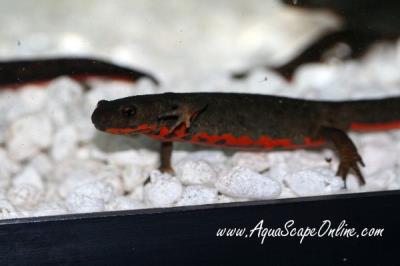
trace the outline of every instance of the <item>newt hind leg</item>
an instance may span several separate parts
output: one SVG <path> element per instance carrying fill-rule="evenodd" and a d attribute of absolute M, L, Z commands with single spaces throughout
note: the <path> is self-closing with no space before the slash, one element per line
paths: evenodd
<path fill-rule="evenodd" d="M 361 156 L 359 154 L 356 147 L 352 141 L 346 133 L 340 129 L 332 127 L 321 127 L 319 131 L 319 135 L 326 139 L 331 141 L 334 145 L 338 153 L 340 159 L 340 163 L 336 175 L 341 176 L 346 185 L 346 178 L 350 170 L 352 170 L 358 179 L 360 184 L 363 185 L 365 184 L 365 180 L 362 174 L 358 165 L 365 166 Z"/>

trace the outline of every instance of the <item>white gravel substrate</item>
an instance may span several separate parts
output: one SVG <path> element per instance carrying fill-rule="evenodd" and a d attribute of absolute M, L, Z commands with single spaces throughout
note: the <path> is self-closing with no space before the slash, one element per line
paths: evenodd
<path fill-rule="evenodd" d="M 164 45 L 171 49 L 171 38 L 158 43 L 149 37 L 147 47 L 143 38 L 140 42 L 144 50 L 140 52 L 139 61 L 135 61 L 137 49 L 128 44 L 132 40 L 128 35 L 144 24 L 118 29 L 118 43 L 109 44 L 112 59 L 124 58 L 127 63 L 140 66 L 140 61 L 161 78 L 162 85 L 158 88 L 146 79 L 134 85 L 116 82 L 93 81 L 91 90 L 87 92 L 77 83 L 63 76 L 42 87 L 30 85 L 17 90 L 1 90 L 0 98 L 0 218 L 6 218 L 86 212 L 204 204 L 249 200 L 393 189 L 400 187 L 400 131 L 366 134 L 350 133 L 367 165 L 363 170 L 368 185 L 361 187 L 351 174 L 347 182 L 348 190 L 343 190 L 343 181 L 334 175 L 338 162 L 331 150 L 267 152 L 222 151 L 181 144 L 175 149 L 173 160 L 176 176 L 158 173 L 158 143 L 140 136 L 130 138 L 105 134 L 95 130 L 89 118 L 99 99 L 113 99 L 136 94 L 197 91 L 214 91 L 259 93 L 316 99 L 348 99 L 381 97 L 387 95 L 400 95 L 400 44 L 377 45 L 367 57 L 360 61 L 341 62 L 334 60 L 326 64 L 312 64 L 301 67 L 296 75 L 293 83 L 288 83 L 274 73 L 255 68 L 246 80 L 231 80 L 231 70 L 242 66 L 258 64 L 265 55 L 262 50 L 255 61 L 251 59 L 257 42 L 269 41 L 256 35 L 270 29 L 261 27 L 263 19 L 257 8 L 247 10 L 254 20 L 249 21 L 247 15 L 242 26 L 229 19 L 237 15 L 232 7 L 220 15 L 222 23 L 218 36 L 213 30 L 204 35 L 199 28 L 202 22 L 209 26 L 208 8 L 205 4 L 197 17 L 186 20 L 193 28 L 186 25 L 182 30 L 192 30 L 210 43 L 200 46 L 193 31 L 180 37 L 187 45 L 180 51 L 173 50 L 172 57 L 156 57 L 151 53 L 152 49 L 164 55 L 170 51 L 159 48 Z M 54 53 L 70 52 L 71 45 L 84 54 L 100 54 L 93 37 L 82 28 L 72 35 L 61 28 L 65 34 L 54 38 L 54 32 L 35 40 L 33 33 L 22 38 L 22 45 L 26 39 L 29 44 L 15 51 L 6 41 L 0 50 L 1 57 L 41 54 L 48 48 Z M 238 47 L 228 52 L 234 26 L 243 48 L 235 59 L 231 58 Z M 283 39 L 270 41 L 269 51 L 281 47 L 270 44 Z M 0 32 L 3 39 L 12 38 Z M 191 1 L 184 9 L 196 4 Z M 60 38 L 65 41 L 60 43 L 53 42 Z M 241 34 L 249 37 L 246 43 Z M 182 25 L 176 17 L 175 25 Z M 22 28 L 30 29 L 20 21 Z M 329 164 L 324 158 L 333 158 Z M 253 5 L 264 1 L 252 1 Z M 144 184 L 148 176 L 151 182 Z"/>

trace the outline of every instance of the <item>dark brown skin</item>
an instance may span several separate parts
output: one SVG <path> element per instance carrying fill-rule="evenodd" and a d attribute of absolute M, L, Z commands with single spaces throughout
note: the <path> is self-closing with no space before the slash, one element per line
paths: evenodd
<path fill-rule="evenodd" d="M 0 61 L 0 86 L 12 86 L 16 87 L 27 83 L 42 82 L 46 82 L 61 76 L 68 76 L 80 82 L 92 77 L 127 81 L 134 82 L 143 77 L 148 78 L 157 85 L 158 83 L 157 79 L 151 75 L 147 73 L 129 68 L 116 65 L 99 59 L 91 58 L 50 58 L 42 59 L 38 58 L 36 59 L 17 60 L 7 61 Z"/>
<path fill-rule="evenodd" d="M 374 100 L 345 101 L 341 102 L 321 101 L 314 101 L 253 94 L 215 93 L 167 93 L 151 95 L 134 96 L 111 101 L 100 101 L 92 116 L 92 121 L 97 129 L 113 134 L 127 135 L 140 133 L 162 142 L 161 157 L 161 170 L 169 172 L 173 171 L 170 162 L 172 143 L 176 141 L 204 145 L 245 149 L 275 150 L 280 149 L 314 148 L 321 147 L 328 143 L 332 143 L 339 155 L 340 163 L 337 174 L 345 180 L 349 171 L 353 171 L 361 184 L 366 183 L 358 166 L 364 164 L 354 144 L 345 132 L 349 130 L 361 131 L 386 130 L 400 128 L 400 97 Z"/>

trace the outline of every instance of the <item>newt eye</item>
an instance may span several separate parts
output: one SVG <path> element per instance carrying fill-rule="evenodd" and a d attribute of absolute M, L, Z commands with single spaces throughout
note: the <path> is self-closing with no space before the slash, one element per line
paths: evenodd
<path fill-rule="evenodd" d="M 131 117 L 135 115 L 136 113 L 136 108 L 133 106 L 126 106 L 121 109 L 121 113 L 126 117 Z"/>

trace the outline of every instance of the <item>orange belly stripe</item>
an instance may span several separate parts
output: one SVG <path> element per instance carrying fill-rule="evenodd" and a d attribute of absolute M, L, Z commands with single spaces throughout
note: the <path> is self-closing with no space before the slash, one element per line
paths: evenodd
<path fill-rule="evenodd" d="M 223 147 L 249 148 L 270 149 L 282 148 L 287 149 L 293 149 L 318 147 L 326 143 L 321 139 L 314 140 L 309 137 L 305 137 L 302 143 L 295 143 L 290 139 L 282 138 L 284 139 L 273 139 L 267 136 L 262 136 L 255 140 L 248 136 L 241 136 L 237 137 L 231 134 L 214 135 L 210 135 L 206 132 L 202 132 L 191 135 L 187 134 L 184 127 L 180 127 L 175 131 L 173 135 L 169 136 L 169 129 L 165 127 L 160 129 L 159 134 L 148 134 L 148 136 L 154 139 L 164 141 L 169 141 L 186 142 L 203 145 Z"/>

